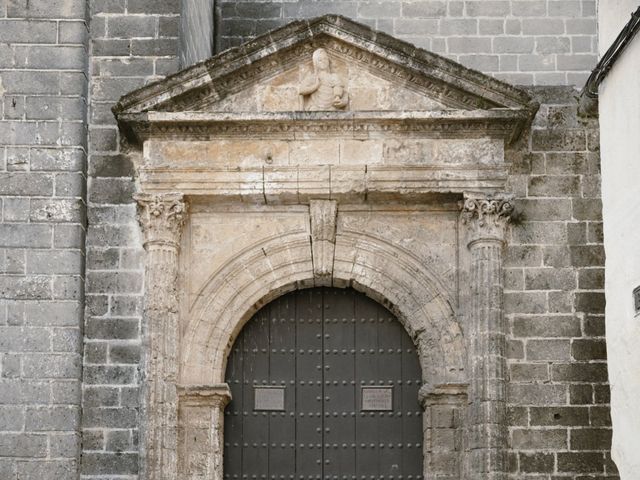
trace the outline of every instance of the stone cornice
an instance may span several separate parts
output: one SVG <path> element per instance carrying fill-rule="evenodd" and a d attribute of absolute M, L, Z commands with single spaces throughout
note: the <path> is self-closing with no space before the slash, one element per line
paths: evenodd
<path fill-rule="evenodd" d="M 426 384 L 421 387 L 418 394 L 418 399 L 423 408 L 432 405 L 457 404 L 467 400 L 468 390 L 468 384 L 454 383 L 456 384 L 446 384 L 433 386 Z"/>
<path fill-rule="evenodd" d="M 142 193 L 134 196 L 138 206 L 138 212 L 137 217 L 144 235 L 144 245 L 146 249 L 159 246 L 164 247 L 178 248 L 183 226 L 186 220 L 187 206 L 181 193 L 170 192 L 157 194 Z"/>
<path fill-rule="evenodd" d="M 517 136 L 528 120 L 530 114 L 524 110 L 504 109 L 487 110 L 395 111 L 311 112 L 214 113 L 202 112 L 153 112 L 122 114 L 119 118 L 121 124 L 137 142 L 152 139 L 206 140 L 252 136 L 263 138 L 291 139 L 335 136 L 363 139 L 385 136 L 404 136 L 424 138 L 480 138 L 484 137 L 501 138 L 508 142 Z"/>
<path fill-rule="evenodd" d="M 173 192 L 178 190 L 191 197 L 203 196 L 208 198 L 237 199 L 260 203 L 307 203 L 311 199 L 325 198 L 346 202 L 384 202 L 395 199 L 416 200 L 436 194 L 460 194 L 471 189 L 488 193 L 504 190 L 508 172 L 505 164 L 491 165 L 323 165 L 269 166 L 250 168 L 215 168 L 144 167 L 138 172 L 142 191 L 149 193 Z"/>
<path fill-rule="evenodd" d="M 177 391 L 181 405 L 204 406 L 214 406 L 219 408 L 223 408 L 231 401 L 232 397 L 229 387 L 225 382 L 220 384 L 204 385 L 177 385 Z"/>
<path fill-rule="evenodd" d="M 463 223 L 469 227 L 469 247 L 482 241 L 494 241 L 503 242 L 508 224 L 514 211 L 512 196 L 507 195 L 486 197 L 469 196 L 467 195 L 462 206 L 461 218 Z"/>

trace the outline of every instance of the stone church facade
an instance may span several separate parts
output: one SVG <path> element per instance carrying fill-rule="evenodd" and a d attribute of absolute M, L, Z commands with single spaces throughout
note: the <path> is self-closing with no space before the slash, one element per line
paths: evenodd
<path fill-rule="evenodd" d="M 409 471 L 428 479 L 617 479 L 610 453 L 611 435 L 604 326 L 603 261 L 597 119 L 579 115 L 575 89 L 595 63 L 595 4 L 589 1 L 220 2 L 216 10 L 216 44 L 222 53 L 192 67 L 178 68 L 180 2 L 131 0 L 49 2 L 0 2 L 0 67 L 4 169 L 1 183 L 3 256 L 0 381 L 0 478 L 218 479 L 235 478 L 362 478 L 367 466 L 351 460 L 368 455 L 391 462 L 367 477 L 410 478 Z M 374 311 L 408 337 L 395 346 L 377 326 L 377 348 L 361 349 L 367 329 L 347 343 L 351 330 L 334 326 L 365 321 Z M 306 442 L 318 451 L 320 467 L 306 474 L 277 456 L 286 446 L 302 458 L 311 410 L 321 437 Z M 265 428 L 297 433 L 275 445 L 248 417 L 276 419 L 290 414 L 294 420 Z M 296 343 L 283 333 L 278 353 L 270 330 L 247 331 L 278 321 L 295 326 Z M 378 418 L 376 444 L 358 438 L 359 419 Z M 322 403 L 322 409 L 299 410 L 317 367 L 324 373 L 309 398 Z M 382 421 L 393 414 L 419 426 L 418 439 L 406 440 L 405 429 Z M 331 423 L 331 412 L 356 417 L 354 430 L 332 438 L 343 422 Z M 303 355 L 300 345 L 310 319 L 324 325 Z M 309 307 L 329 312 L 341 301 L 347 310 L 308 317 L 297 312 L 311 298 Z M 260 372 L 260 361 L 283 364 L 291 376 Z M 416 364 L 416 380 L 387 366 Z M 237 347 L 268 337 L 264 351 Z M 346 367 L 352 364 L 355 377 L 330 376 Z M 243 358 L 242 377 L 233 377 L 238 354 Z M 399 344 L 408 360 L 390 355 Z M 319 364 L 305 371 L 306 357 Z M 346 343 L 330 346 L 336 335 Z"/>

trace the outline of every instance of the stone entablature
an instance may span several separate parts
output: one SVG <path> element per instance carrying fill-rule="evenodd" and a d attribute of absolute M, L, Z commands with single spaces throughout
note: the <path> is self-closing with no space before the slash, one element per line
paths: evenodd
<path fill-rule="evenodd" d="M 363 31 L 346 20 L 329 17 L 320 20 L 317 33 L 284 31 L 274 34 L 274 46 L 245 50 L 242 58 L 250 63 L 237 66 L 237 50 L 212 59 L 207 81 L 200 65 L 125 97 L 116 109 L 120 125 L 143 150 L 138 165 L 140 218 L 147 240 L 145 321 L 148 339 L 144 448 L 148 479 L 221 478 L 225 365 L 232 344 L 247 320 L 265 303 L 293 289 L 325 285 L 356 288 L 390 308 L 415 342 L 423 372 L 424 470 L 426 479 L 503 479 L 506 471 L 505 330 L 502 308 L 502 250 L 511 203 L 503 195 L 507 176 L 503 147 L 519 134 L 533 110 L 525 94 L 489 78 L 480 89 L 478 74 L 422 52 L 407 60 L 406 44 L 362 41 Z M 244 96 L 274 85 L 270 79 L 287 78 L 280 61 L 296 49 L 306 63 L 321 44 L 340 77 L 340 63 L 352 58 L 355 66 L 345 77 L 328 79 L 335 91 L 335 111 L 301 111 L 299 83 L 290 82 L 299 110 L 286 112 L 245 111 Z M 431 99 L 428 108 L 417 112 L 410 96 L 399 98 L 393 110 L 351 111 L 360 94 L 350 79 L 373 54 L 378 59 L 365 71 L 374 79 L 368 88 L 386 90 L 389 80 Z M 460 420 L 450 427 L 456 443 L 436 444 L 433 418 L 445 411 Z M 241 88 L 220 98 L 226 84 L 212 78 L 235 71 Z M 225 100 L 238 106 L 232 113 L 211 112 Z M 195 448 L 190 438 L 206 438 L 206 448 Z M 475 109 L 449 110 L 453 104 Z"/>
<path fill-rule="evenodd" d="M 421 195 L 430 193 L 472 190 L 494 191 L 504 189 L 508 167 L 504 162 L 504 144 L 517 134 L 529 114 L 505 109 L 485 112 L 453 111 L 429 112 L 303 112 L 249 114 L 193 113 L 151 113 L 123 115 L 122 119 L 144 143 L 145 164 L 139 166 L 140 182 L 145 190 L 170 192 L 178 189 L 188 195 L 201 195 L 273 201 L 276 197 L 305 200 L 318 196 L 341 196 L 349 200 L 361 200 L 363 196 L 382 195 L 402 190 L 408 194 Z"/>

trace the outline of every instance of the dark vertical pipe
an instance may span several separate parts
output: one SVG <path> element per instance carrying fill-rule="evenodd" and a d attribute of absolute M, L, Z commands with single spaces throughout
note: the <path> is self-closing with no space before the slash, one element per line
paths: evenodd
<path fill-rule="evenodd" d="M 210 58 L 214 52 L 214 20 L 215 0 L 182 0 L 180 43 L 180 59 L 181 67 L 185 68 L 194 64 Z"/>

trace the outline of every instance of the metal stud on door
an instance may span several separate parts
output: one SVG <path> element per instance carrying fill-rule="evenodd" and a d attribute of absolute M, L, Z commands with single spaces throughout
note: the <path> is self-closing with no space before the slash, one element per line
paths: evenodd
<path fill-rule="evenodd" d="M 226 479 L 313 480 L 418 479 L 422 477 L 422 420 L 417 398 L 421 380 L 418 358 L 411 340 L 399 322 L 388 310 L 359 293 L 349 289 L 314 288 L 290 293 L 265 306 L 247 324 L 236 341 L 228 361 L 227 380 L 232 390 L 233 400 L 226 409 L 224 471 Z"/>

